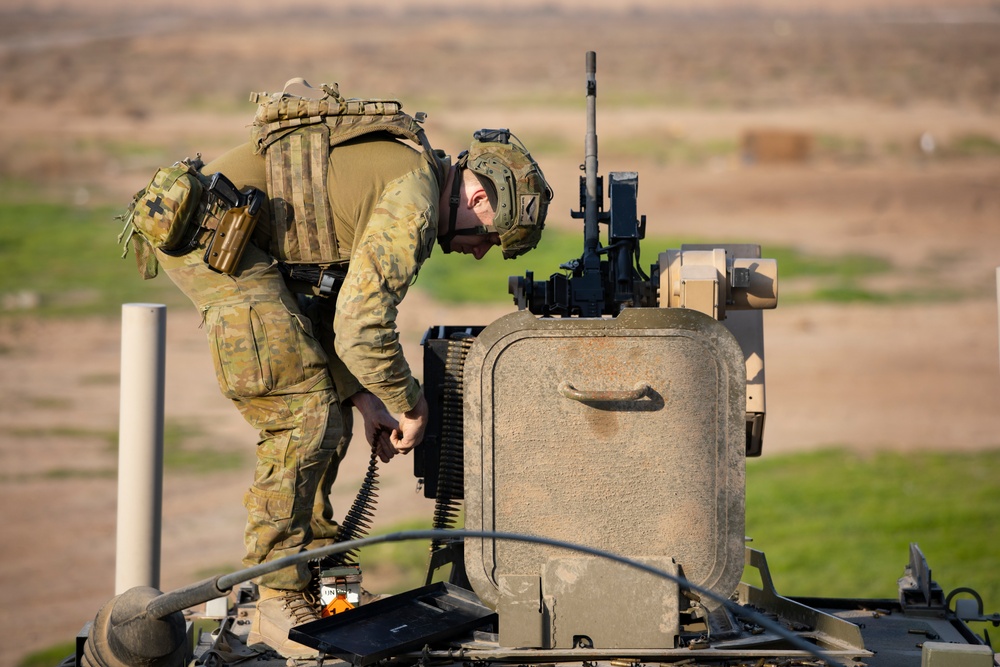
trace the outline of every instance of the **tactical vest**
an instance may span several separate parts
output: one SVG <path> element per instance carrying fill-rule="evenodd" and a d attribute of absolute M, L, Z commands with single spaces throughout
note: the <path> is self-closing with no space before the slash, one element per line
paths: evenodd
<path fill-rule="evenodd" d="M 268 190 L 271 201 L 272 232 L 269 244 L 270 254 L 283 264 L 327 264 L 348 261 L 351 249 L 338 243 L 328 192 L 328 167 L 330 152 L 337 145 L 371 132 L 386 132 L 419 145 L 442 186 L 445 176 L 420 124 L 426 118 L 422 112 L 412 116 L 402 112 L 402 104 L 395 100 L 368 100 L 342 97 L 337 84 L 320 86 L 324 96 L 317 99 L 293 95 L 286 92 L 289 86 L 297 84 L 312 88 L 304 79 L 289 80 L 281 93 L 253 93 L 250 100 L 259 105 L 251 129 L 251 141 L 257 152 L 264 155 Z"/>

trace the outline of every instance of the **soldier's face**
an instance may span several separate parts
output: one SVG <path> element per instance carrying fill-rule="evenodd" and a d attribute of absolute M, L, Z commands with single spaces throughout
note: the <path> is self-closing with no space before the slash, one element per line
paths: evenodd
<path fill-rule="evenodd" d="M 500 238 L 498 233 L 493 232 L 488 234 L 484 234 L 460 236 L 454 237 L 451 242 L 451 251 L 465 254 L 471 254 L 478 260 L 485 256 L 492 247 L 500 245 Z"/>

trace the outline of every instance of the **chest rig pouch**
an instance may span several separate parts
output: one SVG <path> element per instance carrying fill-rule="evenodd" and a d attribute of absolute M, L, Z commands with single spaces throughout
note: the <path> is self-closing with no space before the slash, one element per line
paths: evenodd
<path fill-rule="evenodd" d="M 321 86 L 316 98 L 296 96 L 286 91 L 295 83 L 316 91 L 302 78 L 288 80 L 281 94 L 253 93 L 250 100 L 259 105 L 251 130 L 251 140 L 257 151 L 265 156 L 267 182 L 272 208 L 272 226 L 269 244 L 269 253 L 285 266 L 301 265 L 323 269 L 338 263 L 342 269 L 349 259 L 350 247 L 342 247 L 338 241 L 328 191 L 328 163 L 330 152 L 337 145 L 371 132 L 385 132 L 417 144 L 441 181 L 444 176 L 420 124 L 426 117 L 422 112 L 413 117 L 403 112 L 401 103 L 393 100 L 343 98 L 337 84 Z"/>

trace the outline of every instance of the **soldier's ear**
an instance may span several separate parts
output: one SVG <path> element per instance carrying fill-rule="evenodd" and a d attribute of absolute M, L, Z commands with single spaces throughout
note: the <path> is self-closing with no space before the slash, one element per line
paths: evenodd
<path fill-rule="evenodd" d="M 484 206 L 492 212 L 493 209 L 488 196 L 485 190 L 481 185 L 473 189 L 469 194 L 468 199 L 469 207 L 478 210 Z"/>
<path fill-rule="evenodd" d="M 464 203 L 471 209 L 476 209 L 480 206 L 487 205 L 492 211 L 495 206 L 495 197 L 491 197 L 482 179 L 476 173 L 466 169 L 463 174 Z"/>

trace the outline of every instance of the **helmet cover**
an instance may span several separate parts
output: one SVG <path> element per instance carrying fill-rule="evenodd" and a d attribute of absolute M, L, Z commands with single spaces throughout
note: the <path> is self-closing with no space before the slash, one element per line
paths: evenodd
<path fill-rule="evenodd" d="M 483 129 L 474 133 L 473 141 L 468 151 L 460 157 L 460 164 L 490 181 L 493 185 L 497 196 L 493 226 L 499 234 L 504 258 L 509 260 L 534 248 L 540 239 L 548 206 L 552 198 L 552 192 L 539 167 L 522 143 L 506 129 L 493 130 Z"/>

